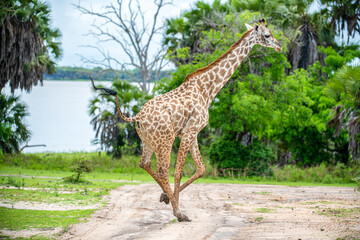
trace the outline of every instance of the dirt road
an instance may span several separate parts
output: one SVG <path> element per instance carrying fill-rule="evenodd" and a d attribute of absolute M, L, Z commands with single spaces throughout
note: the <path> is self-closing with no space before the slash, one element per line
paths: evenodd
<path fill-rule="evenodd" d="M 183 239 L 187 240 L 202 239 L 318 239 L 355 239 L 360 238 L 360 194 L 355 194 L 353 188 L 329 187 L 295 187 L 264 185 L 206 184 L 192 184 L 180 194 L 181 210 L 193 221 L 184 223 L 175 221 L 172 212 L 171 206 L 158 202 L 161 192 L 160 187 L 155 184 L 143 184 L 141 185 L 128 185 L 112 191 L 108 206 L 96 212 L 88 222 L 71 226 L 67 233 L 61 235 L 61 239 L 89 240 L 106 239 Z"/>

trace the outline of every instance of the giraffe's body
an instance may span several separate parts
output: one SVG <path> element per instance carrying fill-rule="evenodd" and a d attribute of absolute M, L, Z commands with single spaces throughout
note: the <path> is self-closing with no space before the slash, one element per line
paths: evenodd
<path fill-rule="evenodd" d="M 132 118 L 125 117 L 118 106 L 119 111 L 122 117 L 127 121 L 132 122 L 136 122 L 136 129 L 143 143 L 143 152 L 139 166 L 145 169 L 157 182 L 161 187 L 164 192 L 161 196 L 160 201 L 171 202 L 175 216 L 181 221 L 188 221 L 189 219 L 179 211 L 179 192 L 195 180 L 203 175 L 205 169 L 201 157 L 197 141 L 197 134 L 207 125 L 209 117 L 208 109 L 212 101 L 216 95 L 226 83 L 255 44 L 259 44 L 275 48 L 281 52 L 281 47 L 265 27 L 262 20 L 260 27 L 256 25 L 248 30 L 239 41 L 235 43 L 232 47 L 214 62 L 205 67 L 187 76 L 183 84 L 177 88 L 163 95 L 154 98 L 148 101 L 137 115 Z M 171 150 L 175 137 L 181 137 L 181 142 L 177 158 L 174 183 L 174 191 L 170 188 L 168 172 L 170 161 Z M 193 158 L 197 167 L 196 173 L 186 182 L 180 185 L 181 176 L 186 156 L 189 150 Z M 154 151 L 157 159 L 157 170 L 155 173 L 150 164 L 150 160 Z M 262 34 L 267 34 L 265 37 L 272 41 L 272 45 L 266 42 Z"/>

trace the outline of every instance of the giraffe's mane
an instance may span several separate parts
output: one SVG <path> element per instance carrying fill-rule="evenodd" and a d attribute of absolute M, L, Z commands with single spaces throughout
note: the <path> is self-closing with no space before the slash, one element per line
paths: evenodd
<path fill-rule="evenodd" d="M 231 46 L 229 50 L 228 50 L 224 53 L 217 59 L 216 60 L 205 67 L 197 69 L 196 71 L 191 73 L 187 75 L 184 81 L 185 82 L 187 82 L 191 80 L 191 78 L 200 74 L 207 71 L 209 69 L 214 66 L 223 59 L 231 52 L 234 50 L 234 49 L 253 29 L 249 29 L 248 31 L 244 33 L 244 34 L 240 39 Z"/>

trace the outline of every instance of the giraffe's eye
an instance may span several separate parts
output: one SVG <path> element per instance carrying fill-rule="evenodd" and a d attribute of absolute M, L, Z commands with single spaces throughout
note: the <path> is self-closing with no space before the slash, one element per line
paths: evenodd
<path fill-rule="evenodd" d="M 265 34 L 265 36 L 264 34 L 265 38 L 269 38 L 270 36 L 270 34 Z"/>

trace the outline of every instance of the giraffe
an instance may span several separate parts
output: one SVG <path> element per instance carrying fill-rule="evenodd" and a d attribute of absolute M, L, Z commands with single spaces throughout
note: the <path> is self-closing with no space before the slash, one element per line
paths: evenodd
<path fill-rule="evenodd" d="M 96 90 L 105 90 L 105 93 L 116 96 L 117 107 L 120 114 L 123 119 L 128 122 L 135 122 L 136 131 L 141 139 L 143 147 L 142 155 L 139 166 L 149 173 L 160 186 L 163 192 L 160 197 L 160 202 L 171 203 L 173 209 L 173 213 L 177 218 L 179 222 L 184 221 L 190 221 L 188 217 L 181 212 L 179 208 L 179 193 L 193 182 L 204 174 L 205 169 L 198 146 L 197 135 L 208 123 L 209 117 L 208 109 L 212 101 L 216 95 L 226 83 L 250 51 L 255 44 L 273 48 L 277 51 L 282 52 L 282 47 L 272 35 L 270 31 L 265 27 L 265 20 L 263 19 L 253 26 L 246 24 L 247 32 L 223 54 L 216 60 L 205 67 L 197 70 L 187 76 L 182 84 L 177 88 L 169 92 L 154 98 L 145 103 L 143 107 L 138 114 L 131 118 L 125 116 L 120 109 L 116 92 L 110 89 L 97 88 L 93 85 Z M 178 153 L 174 179 L 174 191 L 170 186 L 168 173 L 170 162 L 170 156 L 173 143 L 175 137 L 180 137 L 181 141 Z M 184 183 L 180 185 L 185 158 L 189 151 L 196 165 L 197 169 L 194 175 Z M 151 157 L 154 152 L 157 160 L 156 173 L 152 168 L 150 162 Z"/>

